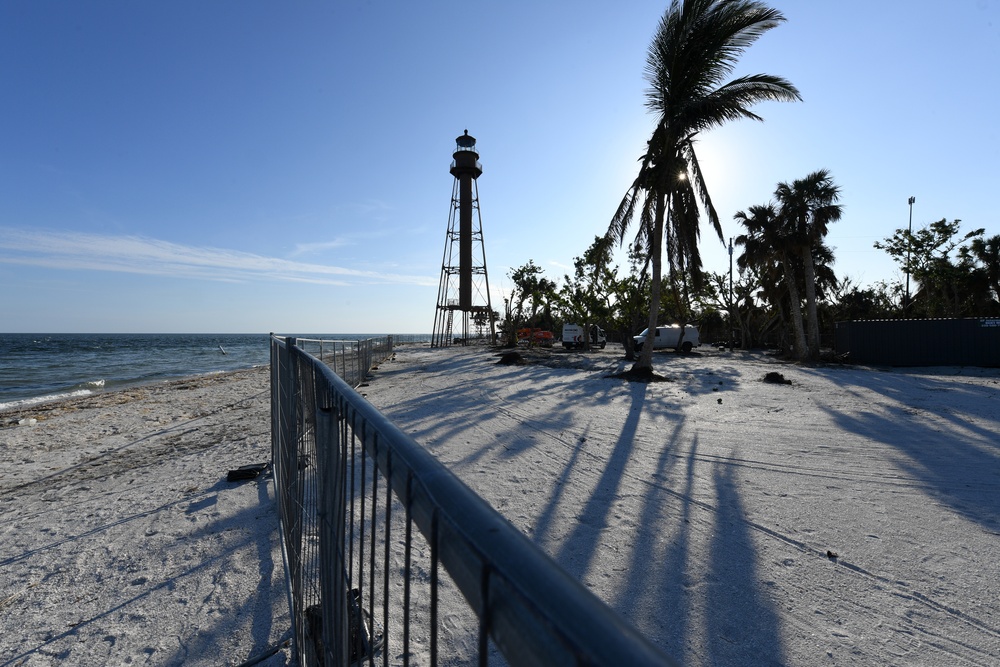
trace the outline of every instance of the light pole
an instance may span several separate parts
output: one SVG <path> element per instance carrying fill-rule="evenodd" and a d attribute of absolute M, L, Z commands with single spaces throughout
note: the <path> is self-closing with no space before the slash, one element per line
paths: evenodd
<path fill-rule="evenodd" d="M 904 306 L 904 311 L 908 311 L 910 303 L 910 275 L 911 271 L 910 264 L 910 258 L 912 242 L 912 213 L 915 200 L 915 196 L 910 196 L 908 200 L 909 208 L 908 240 L 906 267 L 906 298 Z"/>

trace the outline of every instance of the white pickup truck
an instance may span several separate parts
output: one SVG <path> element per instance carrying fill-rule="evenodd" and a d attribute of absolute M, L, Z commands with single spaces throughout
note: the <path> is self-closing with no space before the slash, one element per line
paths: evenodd
<path fill-rule="evenodd" d="M 677 348 L 681 330 L 680 325 L 670 325 L 668 326 L 658 326 L 653 339 L 653 349 Z M 684 337 L 680 349 L 685 353 L 689 352 L 695 347 L 700 347 L 699 331 L 694 325 L 686 325 L 684 329 Z M 633 337 L 636 352 L 641 352 L 648 332 L 648 328 L 638 335 Z"/>
<path fill-rule="evenodd" d="M 583 325 L 569 324 L 564 324 L 561 338 L 563 347 L 567 349 L 583 348 L 586 340 L 585 331 Z M 605 349 L 607 342 L 606 334 L 599 326 L 591 325 L 590 345 Z"/>

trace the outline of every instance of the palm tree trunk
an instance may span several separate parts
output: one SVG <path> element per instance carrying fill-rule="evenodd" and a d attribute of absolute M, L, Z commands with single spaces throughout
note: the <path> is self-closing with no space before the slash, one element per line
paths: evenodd
<path fill-rule="evenodd" d="M 816 299 L 815 276 L 811 247 L 804 246 L 802 253 L 807 311 L 808 343 L 808 359 L 818 361 L 820 354 L 819 325 Z"/>
<path fill-rule="evenodd" d="M 618 331 L 625 349 L 625 361 L 635 361 L 634 341 L 632 338 L 635 329 L 631 327 L 626 328 L 622 327 Z"/>
<path fill-rule="evenodd" d="M 782 262 L 784 269 L 785 280 L 789 294 L 791 316 L 795 337 L 795 342 L 796 354 L 799 359 L 804 359 L 808 352 L 806 338 L 803 326 L 803 322 L 800 299 L 797 288 L 791 264 L 787 257 L 783 257 Z"/>
<path fill-rule="evenodd" d="M 652 356 L 660 305 L 662 280 L 662 244 L 664 223 L 665 197 L 658 195 L 656 204 L 651 243 L 651 269 L 652 273 L 650 285 L 650 305 L 646 339 L 643 344 L 639 359 L 633 366 L 632 371 L 652 369 Z"/>

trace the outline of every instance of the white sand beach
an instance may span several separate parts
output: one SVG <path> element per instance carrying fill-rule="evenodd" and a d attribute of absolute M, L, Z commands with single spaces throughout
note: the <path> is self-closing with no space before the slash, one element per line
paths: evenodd
<path fill-rule="evenodd" d="M 762 354 L 708 350 L 693 355 L 656 354 L 655 366 L 666 382 L 638 384 L 607 377 L 628 367 L 618 350 L 526 354 L 528 365 L 504 366 L 482 349 L 404 345 L 361 391 L 571 573 L 683 665 L 995 665 L 1000 650 L 1000 369 L 882 369 L 784 364 Z M 269 453 L 268 371 L 264 368 L 97 395 L 0 415 L 0 665 L 237 665 L 282 643 L 290 626 L 270 479 L 226 483 L 226 470 L 267 460 Z M 260 664 L 288 665 L 285 649 Z M 780 373 L 790 384 L 763 383 L 767 372 Z"/>
<path fill-rule="evenodd" d="M 706 350 L 690 355 L 656 354 L 653 364 L 667 382 L 636 385 L 607 377 L 628 367 L 619 348 L 589 353 L 542 352 L 526 366 L 498 366 L 496 357 L 473 350 L 401 349 L 392 364 L 383 364 L 367 391 L 373 402 L 563 566 L 678 661 L 686 665 L 1000 665 L 1000 379 L 1000 370 L 971 368 L 888 369 L 782 364 L 763 354 Z M 763 383 L 768 372 L 780 373 L 790 384 Z"/>
<path fill-rule="evenodd" d="M 280 643 L 290 626 L 272 488 L 268 479 L 227 483 L 227 470 L 270 459 L 269 369 L 259 368 L 94 395 L 0 415 L 0 665 L 236 665 Z M 286 664 L 284 653 L 262 664 Z"/>

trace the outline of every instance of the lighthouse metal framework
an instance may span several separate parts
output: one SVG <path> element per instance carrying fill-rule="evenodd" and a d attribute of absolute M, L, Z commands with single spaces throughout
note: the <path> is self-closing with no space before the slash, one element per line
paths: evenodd
<path fill-rule="evenodd" d="M 455 178 L 453 188 L 431 344 L 435 347 L 496 341 L 496 317 L 490 299 L 477 181 L 482 172 L 475 140 L 466 130 L 457 140 L 450 172 Z"/>

